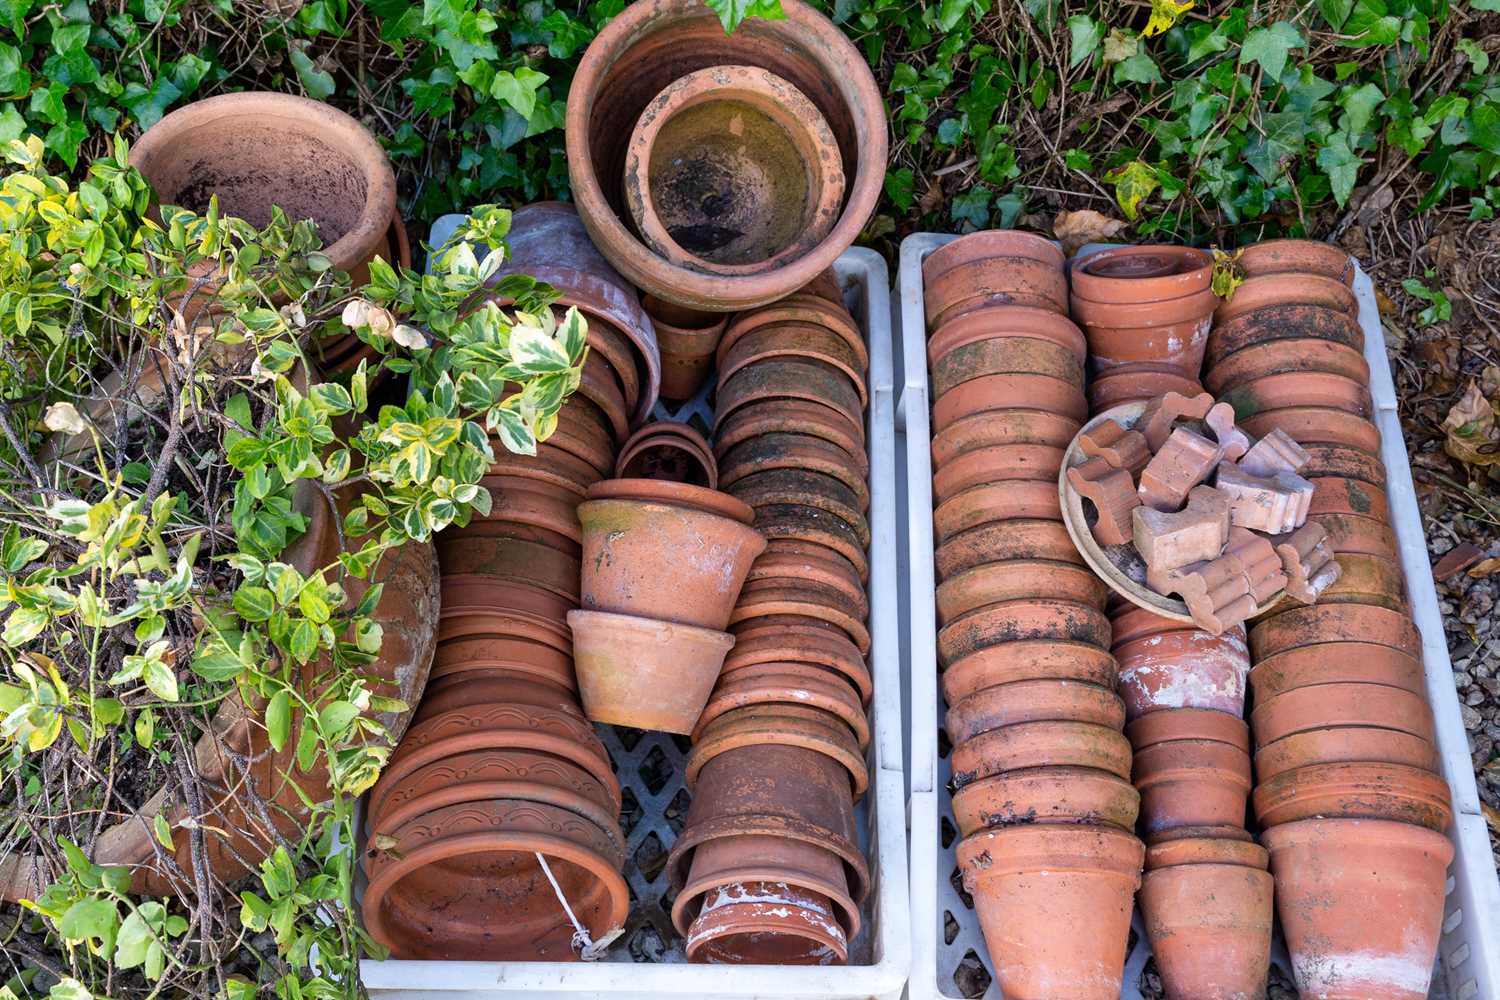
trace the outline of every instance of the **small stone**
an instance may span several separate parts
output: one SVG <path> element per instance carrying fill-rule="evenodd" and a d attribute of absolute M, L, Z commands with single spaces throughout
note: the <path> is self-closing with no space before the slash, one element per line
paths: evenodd
<path fill-rule="evenodd" d="M 1483 717 L 1477 709 L 1466 704 L 1462 704 L 1460 707 L 1461 716 L 1466 730 L 1477 730 L 1483 723 Z"/>

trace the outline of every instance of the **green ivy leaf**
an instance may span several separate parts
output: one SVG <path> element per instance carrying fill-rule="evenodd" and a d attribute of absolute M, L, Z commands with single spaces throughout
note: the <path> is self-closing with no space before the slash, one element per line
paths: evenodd
<path fill-rule="evenodd" d="M 1317 154 L 1317 164 L 1329 178 L 1334 196 L 1340 208 L 1346 204 L 1356 182 L 1361 160 L 1350 148 L 1345 133 L 1339 132 L 1334 134 Z"/>
<path fill-rule="evenodd" d="M 1130 82 L 1145 84 L 1163 83 L 1163 78 L 1156 63 L 1145 50 L 1142 49 L 1114 66 L 1113 79 L 1115 83 Z"/>
<path fill-rule="evenodd" d="M 332 75 L 328 72 L 319 68 L 306 53 L 304 44 L 293 44 L 288 46 L 288 55 L 302 86 L 309 96 L 317 100 L 325 100 L 336 92 L 336 87 Z"/>
<path fill-rule="evenodd" d="M 1400 18 L 1389 14 L 1384 0 L 1357 0 L 1349 16 L 1342 27 L 1339 44 L 1351 47 L 1364 47 L 1393 44 L 1400 38 L 1402 22 Z"/>
<path fill-rule="evenodd" d="M 276 692 L 267 704 L 265 715 L 265 723 L 269 743 L 274 751 L 280 752 L 289 740 L 291 723 L 290 698 L 288 691 L 282 688 Z"/>
<path fill-rule="evenodd" d="M 1252 30 L 1247 36 L 1241 48 L 1239 60 L 1241 65 L 1252 62 L 1260 65 L 1271 81 L 1279 81 L 1287 64 L 1290 50 L 1304 47 L 1306 41 L 1296 26 L 1282 19 L 1269 27 Z"/>
<path fill-rule="evenodd" d="M 260 622 L 268 620 L 275 611 L 275 602 L 271 591 L 263 587 L 255 586 L 241 586 L 235 592 L 232 603 L 235 611 L 248 622 Z"/>
<path fill-rule="evenodd" d="M 1340 124 L 1341 128 L 1348 136 L 1357 137 L 1365 132 L 1376 110 L 1385 99 L 1385 95 L 1375 83 L 1366 83 L 1362 87 L 1346 90 L 1339 98 L 1345 112 Z"/>
<path fill-rule="evenodd" d="M 547 75 L 524 66 L 517 68 L 514 72 L 506 71 L 496 72 L 491 87 L 491 96 L 506 103 L 524 118 L 530 119 L 535 111 L 537 100 L 537 90 L 549 79 Z"/>
<path fill-rule="evenodd" d="M 1138 218 L 1140 203 L 1161 185 L 1156 171 L 1152 167 L 1140 160 L 1133 160 L 1105 174 L 1104 180 L 1114 185 L 1117 202 L 1128 220 L 1134 221 Z"/>
<path fill-rule="evenodd" d="M 1072 69 L 1091 57 L 1098 49 L 1104 37 L 1106 25 L 1085 14 L 1069 16 L 1067 20 L 1070 36 L 1068 69 Z"/>
<path fill-rule="evenodd" d="M 770 20 L 780 20 L 786 17 L 779 0 L 705 0 L 706 5 L 717 14 L 726 34 L 732 34 L 746 18 L 758 17 Z"/>

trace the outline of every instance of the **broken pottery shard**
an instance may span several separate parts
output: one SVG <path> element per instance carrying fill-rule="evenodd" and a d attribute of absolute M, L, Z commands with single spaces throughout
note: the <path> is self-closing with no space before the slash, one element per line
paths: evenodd
<path fill-rule="evenodd" d="M 1342 570 L 1329 545 L 1326 530 L 1318 523 L 1307 523 L 1295 531 L 1270 539 L 1281 561 L 1283 570 L 1287 577 L 1286 590 L 1289 596 L 1304 604 L 1313 604 L 1322 592 L 1339 579 Z"/>
<path fill-rule="evenodd" d="M 1222 458 L 1232 461 L 1238 459 L 1247 452 L 1251 444 L 1250 437 L 1235 426 L 1234 410 L 1230 404 L 1221 402 L 1211 407 L 1204 420 L 1212 431 L 1220 448 Z"/>
<path fill-rule="evenodd" d="M 1154 590 L 1165 595 L 1177 593 L 1185 603 L 1197 626 L 1217 635 L 1245 621 L 1256 610 L 1257 604 L 1250 592 L 1248 580 L 1241 562 L 1236 556 L 1226 553 L 1216 558 L 1166 572 L 1148 570 L 1147 582 Z"/>
<path fill-rule="evenodd" d="M 1300 473 L 1309 461 L 1309 455 L 1290 435 L 1280 428 L 1275 428 L 1252 446 L 1239 460 L 1238 464 L 1241 469 L 1251 475 L 1269 477 L 1279 472 Z"/>
<path fill-rule="evenodd" d="M 1220 460 L 1220 451 L 1217 445 L 1202 436 L 1184 428 L 1175 428 L 1141 472 L 1138 491 L 1144 504 L 1157 510 L 1174 511 L 1180 508 L 1191 490 L 1207 478 Z"/>
<path fill-rule="evenodd" d="M 1137 475 L 1152 457 L 1144 434 L 1135 430 L 1128 430 L 1112 419 L 1103 422 L 1080 436 L 1079 441 L 1081 449 L 1086 456 L 1103 458 L 1112 467 L 1128 471 L 1132 476 Z"/>
<path fill-rule="evenodd" d="M 1209 393 L 1201 393 L 1196 396 L 1188 397 L 1176 392 L 1168 392 L 1149 402 L 1136 424 L 1136 428 L 1146 436 L 1148 448 L 1153 452 L 1158 451 L 1167 440 L 1173 429 L 1173 425 L 1177 419 L 1203 420 L 1215 402 Z"/>
<path fill-rule="evenodd" d="M 1139 505 L 1132 511 L 1134 544 L 1151 572 L 1164 573 L 1187 565 L 1216 559 L 1224 549 L 1230 528 L 1228 499 L 1209 487 L 1196 487 L 1189 494 L 1187 506 L 1181 512 L 1163 511 Z"/>
<path fill-rule="evenodd" d="M 1131 474 L 1127 470 L 1112 466 L 1101 456 L 1067 470 L 1070 484 L 1080 495 L 1093 503 L 1098 513 L 1098 519 L 1093 528 L 1095 538 L 1102 545 L 1118 545 L 1130 542 L 1132 524 L 1131 513 L 1140 503 Z"/>
<path fill-rule="evenodd" d="M 1300 526 L 1306 519 L 1314 489 L 1313 484 L 1292 473 L 1279 472 L 1269 477 L 1251 475 L 1232 463 L 1224 463 L 1219 466 L 1215 480 L 1215 487 L 1229 498 L 1231 521 L 1234 525 L 1271 534 L 1284 534 Z"/>
<path fill-rule="evenodd" d="M 1281 558 L 1268 538 L 1241 527 L 1231 527 L 1226 554 L 1234 556 L 1240 563 L 1244 572 L 1249 592 L 1257 605 L 1263 605 L 1286 587 L 1288 578 L 1283 570 Z"/>

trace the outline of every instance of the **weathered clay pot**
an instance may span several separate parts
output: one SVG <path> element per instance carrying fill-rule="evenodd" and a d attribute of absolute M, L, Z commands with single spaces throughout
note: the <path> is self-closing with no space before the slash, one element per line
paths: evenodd
<path fill-rule="evenodd" d="M 480 607 L 456 611 L 448 609 L 441 613 L 438 624 L 438 638 L 441 643 L 463 639 L 510 637 L 543 644 L 566 656 L 572 656 L 571 635 L 565 624 L 565 615 L 558 617 L 546 617 L 525 611 L 507 608 L 491 609 Z"/>
<path fill-rule="evenodd" d="M 1244 825 L 1246 799 L 1252 788 L 1250 762 L 1247 751 L 1237 746 L 1210 740 L 1168 740 L 1135 750 L 1132 779 L 1141 796 L 1142 826 L 1148 841 L 1161 831 L 1193 826 Z"/>
<path fill-rule="evenodd" d="M 675 421 L 661 421 L 642 426 L 624 445 L 613 467 L 616 478 L 626 479 L 643 478 L 685 483 L 710 489 L 718 489 L 717 465 L 709 445 L 702 435 L 689 424 Z"/>
<path fill-rule="evenodd" d="M 985 230 L 960 237 L 931 252 L 921 263 L 924 282 L 931 281 L 955 267 L 967 262 L 995 257 L 1024 257 L 1048 264 L 1060 271 L 1067 260 L 1058 244 L 1044 236 L 1016 230 Z"/>
<path fill-rule="evenodd" d="M 1091 370 L 1099 375 L 1117 367 L 1143 364 L 1168 366 L 1188 379 L 1198 378 L 1213 311 L 1218 301 L 1209 289 L 1213 259 L 1203 251 L 1179 247 L 1136 246 L 1105 249 L 1075 261 L 1071 269 L 1072 313 L 1084 327 L 1089 346 Z"/>
<path fill-rule="evenodd" d="M 865 381 L 866 358 L 863 343 L 857 351 L 838 332 L 820 324 L 788 322 L 762 325 L 737 338 L 728 352 L 720 352 L 717 376 L 720 381 L 725 381 L 747 366 L 779 357 L 806 358 L 818 361 L 836 368 L 847 375 L 864 405 L 868 405 L 868 393 Z"/>
<path fill-rule="evenodd" d="M 1049 308 L 997 304 L 972 308 L 935 329 L 927 341 L 927 356 L 930 364 L 954 350 L 976 341 L 1012 336 L 1046 340 L 1068 351 L 1081 366 L 1087 358 L 1087 347 L 1083 332 L 1067 316 Z"/>
<path fill-rule="evenodd" d="M 691 398 L 706 379 L 713 367 L 714 354 L 728 322 L 727 316 L 687 308 L 649 295 L 643 295 L 640 303 L 652 321 L 661 355 L 662 372 L 660 394 L 667 399 L 679 400 Z"/>
<path fill-rule="evenodd" d="M 1124 727 L 1125 708 L 1114 692 L 1100 686 L 1061 679 L 1040 679 L 1007 683 L 981 690 L 952 705 L 946 713 L 945 728 L 952 743 L 961 743 L 989 731 L 1020 723 L 1044 721 L 1070 721 L 1090 723 L 1116 729 Z"/>
<path fill-rule="evenodd" d="M 979 377 L 959 384 L 933 402 L 933 432 L 940 432 L 964 416 L 992 411 L 1025 408 L 1040 409 L 1080 422 L 1088 415 L 1089 405 L 1082 391 L 1075 385 L 1052 376 L 1023 374 L 1000 374 Z"/>
<path fill-rule="evenodd" d="M 717 367 L 724 368 L 730 354 L 743 339 L 771 327 L 786 326 L 820 328 L 837 336 L 855 356 L 854 368 L 862 372 L 868 368 L 868 349 L 863 334 L 844 304 L 836 286 L 836 279 L 830 271 L 824 273 L 832 287 L 821 294 L 807 288 L 770 304 L 734 316 L 719 345 L 716 357 Z"/>
<path fill-rule="evenodd" d="M 500 477 L 530 479 L 567 494 L 574 503 L 583 498 L 591 485 L 604 477 L 587 462 L 558 447 L 543 442 L 538 444 L 536 456 L 521 455 L 498 447 L 492 448 L 495 458 L 489 468 L 489 477 Z"/>
<path fill-rule="evenodd" d="M 1329 606 L 1352 604 L 1374 606 L 1410 615 L 1410 608 L 1406 598 L 1406 589 L 1400 566 L 1393 555 L 1368 554 L 1345 551 L 1335 553 L 1341 569 L 1340 577 L 1317 596 L 1319 604 Z"/>
<path fill-rule="evenodd" d="M 739 667 L 732 673 L 721 678 L 699 720 L 695 732 L 699 734 L 716 719 L 729 712 L 757 705 L 799 705 L 817 708 L 838 718 L 848 726 L 862 748 L 868 744 L 870 730 L 859 694 L 845 677 L 815 665 L 794 663 L 763 663 Z"/>
<path fill-rule="evenodd" d="M 1265 995 L 1269 967 L 1273 917 L 1273 879 L 1268 872 L 1238 865 L 1189 864 L 1148 870 L 1142 880 L 1139 901 L 1157 967 L 1168 996 L 1209 1000 L 1255 1000 Z"/>
<path fill-rule="evenodd" d="M 1030 824 L 1108 824 L 1130 833 L 1134 830 L 1141 798 L 1131 783 L 1113 774 L 1092 768 L 1050 766 L 1006 772 L 967 784 L 953 794 L 952 809 L 962 837 L 982 829 Z"/>
<path fill-rule="evenodd" d="M 778 358 L 743 369 L 718 386 L 716 394 L 717 419 L 722 420 L 742 406 L 764 400 L 800 400 L 821 405 L 832 410 L 854 423 L 860 423 L 864 407 L 859 395 L 849 377 L 834 366 L 809 358 Z"/>
<path fill-rule="evenodd" d="M 601 477 L 609 475 L 613 469 L 616 444 L 612 435 L 612 428 L 601 410 L 582 394 L 575 394 L 561 407 L 557 426 L 545 442 L 562 449 L 588 463 Z M 492 447 L 503 447 L 503 443 L 492 440 Z"/>
<path fill-rule="evenodd" d="M 1041 262 L 1028 257 L 997 256 L 958 263 L 925 282 L 924 303 L 928 329 L 935 330 L 972 311 L 997 306 L 1012 306 L 1050 310 L 1064 316 L 1067 311 L 1067 280 L 1063 270 L 1048 262 Z"/>
<path fill-rule="evenodd" d="M 1352 283 L 1354 271 L 1352 258 L 1344 251 L 1330 244 L 1307 240 L 1279 239 L 1260 242 L 1243 248 L 1238 255 L 1238 265 L 1248 278 L 1272 275 L 1311 273 L 1334 278 L 1348 284 Z"/>
<path fill-rule="evenodd" d="M 1309 517 L 1327 514 L 1346 514 L 1369 517 L 1386 523 L 1390 520 L 1387 500 L 1383 491 L 1369 483 L 1355 479 L 1325 476 L 1321 477 L 1306 477 L 1314 484 L 1314 492 L 1309 511 Z"/>
<path fill-rule="evenodd" d="M 1237 421 L 1263 411 L 1300 406 L 1328 406 L 1366 418 L 1373 414 L 1373 405 L 1367 387 L 1346 377 L 1318 372 L 1292 372 L 1261 378 L 1238 386 L 1224 393 L 1220 400 L 1233 405 Z"/>
<path fill-rule="evenodd" d="M 575 694 L 557 685 L 534 677 L 508 671 L 466 671 L 458 674 L 447 674 L 431 681 L 413 718 L 417 724 L 451 710 L 489 704 L 507 704 L 530 705 L 582 716 Z"/>
<path fill-rule="evenodd" d="M 1243 714 L 1247 675 L 1250 669 L 1249 652 L 1243 628 L 1235 628 L 1216 636 L 1198 629 L 1164 632 L 1123 643 L 1116 641 L 1113 651 L 1119 663 L 1119 688 L 1131 719 L 1160 709 L 1188 708 L 1212 709 L 1238 717 Z"/>
<path fill-rule="evenodd" d="M 827 896 L 779 883 L 763 882 L 739 882 L 721 886 L 710 892 L 689 929 L 685 946 L 690 960 L 721 964 L 826 965 L 846 962 L 848 947 L 847 935 L 837 921 Z"/>
<path fill-rule="evenodd" d="M 1115 611 L 1111 616 L 1113 644 L 1118 647 L 1150 637 L 1184 630 L 1188 627 L 1185 623 L 1159 615 L 1150 610 L 1124 602 L 1122 610 Z"/>
<path fill-rule="evenodd" d="M 1028 520 L 1046 520 L 1062 523 L 1062 515 L 1055 483 L 1038 480 L 1003 480 L 961 490 L 936 506 L 933 515 L 933 526 L 940 546 L 962 532 L 995 521 Z"/>
<path fill-rule="evenodd" d="M 1337 444 L 1362 450 L 1378 455 L 1380 448 L 1380 435 L 1378 429 L 1369 420 L 1332 407 L 1316 406 L 1264 411 L 1240 422 L 1240 427 L 1253 437 L 1262 437 L 1275 428 L 1280 428 L 1300 444 L 1317 443 Z"/>
<path fill-rule="evenodd" d="M 862 464 L 842 448 L 824 439 L 805 434 L 769 433 L 745 440 L 725 453 L 720 464 L 720 479 L 723 487 L 729 489 L 742 480 L 762 472 L 789 469 L 831 476 L 854 493 L 858 510 L 868 509 L 869 492 Z"/>
<path fill-rule="evenodd" d="M 566 810 L 535 802 L 501 799 L 447 806 L 409 821 L 389 834 L 396 842 L 388 851 L 372 846 L 364 859 L 370 880 L 363 899 L 363 921 L 371 936 L 401 958 L 451 960 L 573 960 L 574 927 L 543 877 L 535 853 L 544 854 L 573 914 L 597 938 L 622 925 L 629 908 L 628 889 L 620 873 L 624 854 L 596 824 Z M 494 899 L 506 900 L 506 920 L 493 920 Z"/>
<path fill-rule="evenodd" d="M 967 489 L 1012 480 L 1056 482 L 1063 460 L 1063 449 L 1042 445 L 1000 445 L 968 451 L 936 469 L 933 482 L 934 494 L 940 503 Z"/>
<path fill-rule="evenodd" d="M 945 699 L 948 704 L 955 704 L 976 692 L 992 686 L 1023 680 L 1050 678 L 1081 681 L 1111 688 L 1115 686 L 1116 666 L 1114 658 L 1106 651 L 1089 643 L 1046 640 L 1027 640 L 988 646 L 947 665 L 941 676 Z"/>
<path fill-rule="evenodd" d="M 1412 656 L 1420 656 L 1421 639 L 1410 617 L 1402 613 L 1380 608 L 1346 605 L 1326 608 L 1312 607 L 1289 610 L 1257 623 L 1250 630 L 1251 657 L 1257 662 L 1289 649 L 1325 642 L 1354 640 L 1387 646 Z"/>
<path fill-rule="evenodd" d="M 1329 535 L 1329 547 L 1337 554 L 1361 554 L 1379 558 L 1393 563 L 1397 562 L 1397 544 L 1393 530 L 1387 522 L 1375 518 L 1344 514 L 1326 514 L 1318 516 L 1317 521 Z M 1400 574 L 1398 567 L 1394 574 L 1399 580 Z"/>
<path fill-rule="evenodd" d="M 1264 871 L 1269 867 L 1269 853 L 1255 842 L 1247 830 L 1233 830 L 1233 836 L 1201 836 L 1194 834 L 1159 840 L 1146 848 L 1145 867 L 1147 871 L 1195 864 L 1232 865 Z"/>
<path fill-rule="evenodd" d="M 753 631 L 739 635 L 735 645 L 726 659 L 723 676 L 727 676 L 736 670 L 768 664 L 795 664 L 816 666 L 835 673 L 848 680 L 859 691 L 861 703 L 868 704 L 872 694 L 870 673 L 856 647 L 847 638 L 819 629 L 793 626 L 758 632 Z"/>
<path fill-rule="evenodd" d="M 1264 342 L 1243 348 L 1227 356 L 1205 371 L 1202 382 L 1214 395 L 1223 395 L 1232 389 L 1260 378 L 1300 371 L 1314 371 L 1343 376 L 1364 385 L 1369 383 L 1368 365 L 1360 351 L 1347 345 L 1320 339 L 1298 338 Z"/>
<path fill-rule="evenodd" d="M 587 497 L 588 501 L 625 500 L 666 504 L 685 509 L 695 510 L 731 519 L 749 526 L 755 519 L 755 511 L 726 493 L 689 484 L 653 479 L 614 479 L 601 481 L 588 488 Z"/>
<path fill-rule="evenodd" d="M 1390 998 L 1394 1000 L 1423 1000 L 1428 994 L 1442 920 L 1446 872 L 1454 852 L 1446 836 L 1418 826 L 1390 821 L 1334 818 L 1304 820 L 1267 829 L 1261 837 L 1271 854 L 1271 872 L 1275 879 L 1277 911 L 1290 953 L 1297 986 L 1303 996 Z"/>
<path fill-rule="evenodd" d="M 1378 456 L 1362 450 L 1339 445 L 1310 443 L 1303 448 L 1308 454 L 1308 462 L 1302 473 L 1305 478 L 1312 479 L 1329 476 L 1351 478 L 1370 484 L 1382 491 L 1386 488 L 1386 475 L 1383 463 Z"/>
<path fill-rule="evenodd" d="M 752 561 L 765 549 L 765 539 L 753 528 L 736 520 L 676 505 L 624 500 L 592 500 L 579 505 L 578 516 L 583 528 L 582 606 L 587 609 L 660 620 L 722 631 L 727 625 Z"/>
<path fill-rule="evenodd" d="M 1370 726 L 1403 731 L 1431 742 L 1435 740 L 1433 716 L 1424 696 L 1404 689 L 1377 684 L 1331 683 L 1291 689 L 1257 704 L 1250 717 L 1258 745 L 1267 745 L 1292 734 L 1329 726 Z"/>
<path fill-rule="evenodd" d="M 717 311 L 736 311 L 778 299 L 817 278 L 858 235 L 879 197 L 885 169 L 887 133 L 880 92 L 861 54 L 827 18 L 797 1 L 784 5 L 785 19 L 752 19 L 731 35 L 726 35 L 713 12 L 689 0 L 657 0 L 629 7 L 593 40 L 579 65 L 569 95 L 566 125 L 567 158 L 574 197 L 596 243 L 626 276 L 647 292 L 695 307 Z M 628 212 L 621 182 L 631 132 L 647 105 L 672 82 L 707 66 L 757 66 L 787 80 L 818 108 L 837 142 L 847 189 L 845 205 L 830 233 L 803 255 L 770 272 L 750 275 L 717 275 L 671 264 L 633 237 L 622 221 Z"/>
<path fill-rule="evenodd" d="M 1009 997 L 1068 997 L 1080 1000 L 1115 1000 L 1119 995 L 1135 890 L 1139 886 L 1143 847 L 1134 835 L 1106 826 L 1067 827 L 1048 824 L 985 830 L 963 839 L 955 850 L 965 889 L 972 895 L 1002 991 Z"/>
<path fill-rule="evenodd" d="M 1263 309 L 1286 305 L 1312 305 L 1344 312 L 1352 319 L 1358 320 L 1358 304 L 1347 283 L 1341 280 L 1313 273 L 1286 273 L 1248 278 L 1238 285 L 1231 296 L 1217 308 L 1214 324 L 1221 325 L 1241 316 Z"/>
<path fill-rule="evenodd" d="M 442 581 L 443 617 L 451 617 L 471 613 L 482 614 L 500 609 L 520 611 L 561 624 L 573 602 L 549 590 L 524 582 L 477 575 L 446 574 Z"/>
<path fill-rule="evenodd" d="M 747 578 L 747 584 L 760 585 L 765 581 L 775 580 L 784 585 L 792 581 L 832 588 L 844 601 L 858 609 L 861 618 L 868 615 L 868 598 L 857 572 L 849 562 L 826 550 L 816 551 L 797 551 L 785 549 L 786 543 L 781 543 L 774 550 L 770 547 L 755 561 Z"/>
<path fill-rule="evenodd" d="M 1033 767 L 1072 766 L 1105 770 L 1127 780 L 1130 776 L 1131 749 L 1127 739 L 1111 727 L 1086 723 L 1049 721 L 1021 723 L 986 732 L 954 747 L 951 759 L 954 788 L 1004 772 Z"/>
<path fill-rule="evenodd" d="M 715 451 L 722 461 L 732 448 L 767 434 L 801 434 L 831 443 L 850 455 L 862 473 L 868 471 L 863 425 L 826 406 L 794 399 L 781 399 L 747 404 L 734 414 L 715 423 Z"/>
<path fill-rule="evenodd" d="M 1086 566 L 1061 521 L 1036 519 L 1009 519 L 988 522 L 956 534 L 939 545 L 935 553 L 935 563 L 940 579 L 946 580 L 950 576 L 989 562 L 1012 559 L 1041 559 L 1058 561 L 1080 566 Z"/>
<path fill-rule="evenodd" d="M 486 636 L 482 635 L 439 642 L 433 664 L 431 676 L 433 682 L 447 677 L 496 672 L 548 682 L 569 691 L 577 691 L 571 655 L 542 642 L 506 635 Z"/>
<path fill-rule="evenodd" d="M 937 588 L 936 598 L 939 623 L 943 625 L 990 604 L 1028 599 L 1065 601 L 1103 609 L 1108 587 L 1089 570 L 1067 564 L 1040 560 L 1011 560 L 984 564 L 948 578 Z"/>
<path fill-rule="evenodd" d="M 861 495 L 850 489 L 838 478 L 807 470 L 782 468 L 756 473 L 738 480 L 728 491 L 757 510 L 779 505 L 798 505 L 818 509 L 834 516 L 849 526 L 862 546 L 869 546 L 870 528 Z"/>
<path fill-rule="evenodd" d="M 1185 740 L 1194 741 L 1210 741 L 1226 744 L 1248 754 L 1250 749 L 1250 728 L 1239 717 L 1211 710 L 1185 708 L 1148 713 L 1128 723 L 1125 733 L 1133 747 L 1140 751 L 1162 743 Z"/>
<path fill-rule="evenodd" d="M 1249 682 L 1258 705 L 1286 691 L 1317 684 L 1355 682 L 1394 686 L 1422 696 L 1426 691 L 1423 665 L 1418 658 L 1383 645 L 1350 640 L 1295 648 L 1261 660 L 1249 673 Z"/>
<path fill-rule="evenodd" d="M 1207 252 L 1193 248 L 1167 245 L 1134 245 L 1103 249 L 1075 259 L 1070 268 L 1070 279 L 1073 295 L 1086 301 L 1124 305 L 1175 300 L 1200 293 L 1209 288 L 1213 265 L 1212 257 Z"/>
<path fill-rule="evenodd" d="M 1098 609 L 1073 602 L 1030 599 L 1010 601 L 994 604 L 958 618 L 944 626 L 938 633 L 938 649 L 941 662 L 951 663 L 976 650 L 998 643 L 1040 639 L 1086 642 L 1105 648 L 1109 645 L 1109 620 Z"/>
<path fill-rule="evenodd" d="M 862 581 L 868 580 L 869 566 L 865 543 L 861 538 L 861 531 L 843 519 L 820 508 L 799 504 L 767 504 L 755 510 L 755 524 L 770 544 L 783 543 L 807 544 L 820 546 L 845 559 L 856 569 Z"/>
<path fill-rule="evenodd" d="M 1016 409 L 976 413 L 956 420 L 934 435 L 931 448 L 934 465 L 940 466 L 962 454 L 978 448 L 1018 444 L 1043 445 L 1065 449 L 1081 427 L 1080 423 L 1047 411 L 1032 409 Z"/>
<path fill-rule="evenodd" d="M 578 610 L 567 613 L 575 644 L 575 669 L 584 710 L 591 720 L 642 729 L 679 733 L 691 732 L 720 672 L 725 654 L 734 642 L 734 637 L 722 631 L 628 615 Z"/>
<path fill-rule="evenodd" d="M 479 526 L 487 524 L 503 525 L 505 537 L 518 537 L 542 543 L 563 539 L 572 543 L 572 548 L 558 546 L 563 551 L 580 553 L 581 533 L 575 511 L 577 503 L 576 494 L 570 490 L 524 476 L 485 476 L 479 484 L 491 494 L 491 509 L 488 515 L 474 517 L 463 531 L 472 536 L 480 535 Z M 523 534 L 516 531 L 518 525 L 532 530 L 532 534 Z"/>
<path fill-rule="evenodd" d="M 1205 357 L 1207 367 L 1212 369 L 1235 353 L 1250 347 L 1278 341 L 1312 339 L 1348 346 L 1362 352 L 1364 345 L 1363 333 L 1357 321 L 1342 311 L 1311 305 L 1281 304 L 1260 309 L 1227 321 L 1216 321 Z M 1273 282 L 1285 280 L 1282 276 L 1266 279 Z"/>
<path fill-rule="evenodd" d="M 1092 379 L 1088 391 L 1088 404 L 1093 412 L 1101 412 L 1127 403 L 1148 401 L 1171 391 L 1190 397 L 1203 391 L 1196 378 L 1184 375 L 1179 370 L 1163 365 L 1131 365 L 1106 372 Z"/>
<path fill-rule="evenodd" d="M 1264 780 L 1256 787 L 1252 802 L 1257 820 L 1263 828 L 1314 817 L 1332 817 L 1383 819 L 1417 824 L 1443 833 L 1453 821 L 1451 798 L 1446 779 L 1430 771 L 1398 764 L 1362 762 L 1317 763 L 1283 772 L 1269 780 Z"/>
<path fill-rule="evenodd" d="M 1258 747 L 1254 760 L 1257 779 L 1264 784 L 1292 769 L 1322 763 L 1372 762 L 1403 765 L 1435 772 L 1439 766 L 1439 759 L 1434 745 L 1421 737 L 1397 730 L 1359 726 L 1340 726 L 1307 730 Z"/>
<path fill-rule="evenodd" d="M 868 605 L 850 602 L 836 590 L 793 579 L 759 580 L 745 587 L 730 618 L 731 629 L 740 630 L 775 618 L 802 619 L 823 623 L 837 629 L 849 638 L 864 656 L 869 653 L 872 639 L 864 620 Z"/>
<path fill-rule="evenodd" d="M 809 706 L 787 705 L 758 705 L 725 713 L 705 727 L 689 753 L 683 777 L 689 791 L 694 791 L 701 769 L 719 755 L 737 749 L 767 746 L 805 749 L 825 756 L 843 768 L 853 799 L 857 802 L 867 789 L 869 776 L 865 758 L 848 726 L 832 714 Z"/>
<path fill-rule="evenodd" d="M 650 249 L 671 265 L 709 274 L 752 275 L 771 273 L 806 256 L 826 238 L 840 218 L 846 184 L 837 141 L 818 108 L 792 83 L 756 65 L 716 65 L 686 73 L 666 85 L 644 108 L 626 147 L 623 192 L 635 229 Z"/>
<path fill-rule="evenodd" d="M 517 581 L 540 587 L 575 605 L 579 599 L 579 559 L 573 554 L 525 539 L 468 536 L 459 531 L 437 535 L 440 568 L 445 577 L 479 576 L 497 580 Z M 457 534 L 457 538 L 447 539 L 448 534 Z"/>

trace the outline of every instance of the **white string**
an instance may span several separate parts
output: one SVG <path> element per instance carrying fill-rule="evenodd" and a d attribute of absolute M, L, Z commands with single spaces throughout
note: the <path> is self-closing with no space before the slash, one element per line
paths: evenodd
<path fill-rule="evenodd" d="M 592 939 L 587 930 L 577 919 L 543 855 L 539 852 L 534 852 L 542 870 L 575 930 L 571 943 L 573 948 L 583 961 L 595 961 L 603 957 L 610 944 L 623 933 L 624 927 L 618 927 L 608 931 L 597 943 Z"/>

